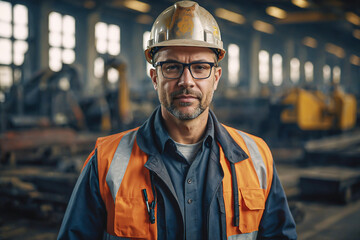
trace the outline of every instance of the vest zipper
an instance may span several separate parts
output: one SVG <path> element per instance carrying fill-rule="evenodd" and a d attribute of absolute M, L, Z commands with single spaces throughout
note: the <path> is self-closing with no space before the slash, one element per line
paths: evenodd
<path fill-rule="evenodd" d="M 235 165 L 234 163 L 230 163 L 231 167 L 232 181 L 233 192 L 234 200 L 234 226 L 238 227 L 239 225 L 239 196 L 238 189 L 237 178 L 236 174 Z"/>

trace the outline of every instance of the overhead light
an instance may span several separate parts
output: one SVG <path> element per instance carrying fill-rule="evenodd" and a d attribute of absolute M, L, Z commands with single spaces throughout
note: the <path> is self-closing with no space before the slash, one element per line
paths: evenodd
<path fill-rule="evenodd" d="M 274 33 L 275 29 L 271 24 L 258 20 L 257 20 L 253 22 L 253 27 L 258 31 L 259 31 L 271 34 Z"/>
<path fill-rule="evenodd" d="M 346 20 L 355 25 L 356 25 L 360 26 L 360 17 L 356 14 L 351 12 L 347 12 L 345 15 Z"/>
<path fill-rule="evenodd" d="M 149 4 L 140 1 L 134 0 L 125 0 L 123 3 L 124 6 L 130 9 L 141 12 L 146 13 L 150 11 L 151 7 Z"/>
<path fill-rule="evenodd" d="M 241 14 L 231 11 L 227 10 L 223 8 L 217 8 L 215 11 L 215 15 L 220 18 L 233 22 L 239 24 L 243 24 L 245 22 L 245 18 Z"/>
<path fill-rule="evenodd" d="M 353 54 L 354 55 L 351 55 L 349 60 L 351 64 L 355 65 L 360 66 L 360 57 L 357 56 Z"/>
<path fill-rule="evenodd" d="M 308 1 L 304 0 L 292 0 L 291 2 L 295 5 L 301 8 L 306 8 L 310 6 L 310 3 Z"/>
<path fill-rule="evenodd" d="M 85 8 L 90 9 L 94 8 L 96 5 L 95 1 L 91 0 L 85 0 L 83 4 Z"/>
<path fill-rule="evenodd" d="M 150 15 L 142 14 L 140 15 L 136 18 L 136 22 L 138 23 L 145 24 L 150 24 L 153 22 L 153 18 Z"/>
<path fill-rule="evenodd" d="M 304 45 L 312 48 L 316 48 L 317 46 L 317 40 L 311 37 L 305 37 L 302 42 Z"/>
<path fill-rule="evenodd" d="M 345 57 L 345 53 L 344 49 L 336 45 L 331 43 L 327 43 L 325 46 L 325 50 L 330 53 L 340 58 L 344 58 Z"/>
<path fill-rule="evenodd" d="M 360 40 L 360 29 L 355 29 L 353 32 L 353 36 L 358 39 Z"/>
<path fill-rule="evenodd" d="M 277 20 L 277 24 L 291 24 L 304 23 L 308 23 L 315 22 L 313 23 L 322 22 L 327 22 L 334 21 L 338 20 L 338 18 L 335 14 L 331 13 L 323 13 L 316 11 L 299 11 L 301 12 L 296 12 L 288 13 L 286 18 L 284 19 L 279 19 Z"/>
<path fill-rule="evenodd" d="M 278 8 L 278 7 L 271 6 L 266 8 L 266 12 L 267 14 L 276 18 L 282 19 L 286 18 L 287 14 L 283 9 Z"/>

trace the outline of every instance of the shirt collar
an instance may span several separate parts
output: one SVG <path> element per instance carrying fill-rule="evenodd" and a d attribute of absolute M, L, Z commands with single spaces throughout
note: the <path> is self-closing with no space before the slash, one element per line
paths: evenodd
<path fill-rule="evenodd" d="M 156 135 L 157 141 L 159 144 L 160 149 L 159 149 L 161 153 L 164 151 L 166 144 L 170 144 L 174 145 L 174 141 L 173 140 L 169 135 L 165 127 L 165 124 L 161 114 L 160 108 L 156 113 L 154 121 L 155 120 L 154 124 Z M 209 115 L 206 130 L 206 132 L 204 136 L 203 146 L 204 148 L 204 145 L 208 147 L 212 145 L 211 144 L 214 138 L 214 124 L 212 119 Z"/>
<path fill-rule="evenodd" d="M 164 151 L 166 143 L 171 140 L 171 139 L 165 127 L 165 124 L 162 117 L 160 106 L 158 110 L 155 114 L 154 125 L 156 136 L 157 141 L 159 144 L 159 152 L 161 153 Z"/>
<path fill-rule="evenodd" d="M 236 163 L 249 158 L 247 154 L 245 152 L 235 141 L 230 135 L 229 133 L 221 123 L 219 123 L 215 115 L 212 111 L 210 111 L 209 116 L 214 120 L 215 136 L 216 141 L 220 144 L 223 149 L 225 155 L 228 160 L 233 163 Z"/>
<path fill-rule="evenodd" d="M 139 128 L 136 139 L 137 143 L 142 151 L 150 155 L 158 155 L 162 153 L 166 143 L 170 139 L 171 139 L 166 130 L 163 123 L 160 107 L 157 107 L 154 112 L 144 124 Z M 222 147 L 224 151 L 225 155 L 229 161 L 235 163 L 243 160 L 248 158 L 247 154 L 244 151 L 232 138 L 225 128 L 219 123 L 214 113 L 210 110 L 206 132 L 204 142 L 205 146 L 211 147 L 214 141 L 218 142 Z"/>

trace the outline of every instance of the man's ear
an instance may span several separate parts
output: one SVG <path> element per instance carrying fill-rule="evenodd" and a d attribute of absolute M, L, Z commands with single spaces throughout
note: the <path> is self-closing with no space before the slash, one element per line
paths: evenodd
<path fill-rule="evenodd" d="M 222 69 L 221 67 L 217 67 L 215 68 L 214 81 L 214 90 L 216 90 L 220 79 L 222 74 Z"/>
<path fill-rule="evenodd" d="M 151 69 L 150 70 L 150 76 L 155 90 L 157 90 L 158 86 L 158 80 L 156 70 L 157 69 L 153 68 Z"/>

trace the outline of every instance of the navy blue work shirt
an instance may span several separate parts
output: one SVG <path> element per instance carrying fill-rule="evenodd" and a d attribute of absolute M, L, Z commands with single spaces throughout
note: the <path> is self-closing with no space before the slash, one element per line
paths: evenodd
<path fill-rule="evenodd" d="M 206 130 L 201 147 L 194 160 L 190 163 L 185 158 L 177 149 L 175 142 L 171 138 L 165 128 L 161 115 L 161 111 L 158 111 L 155 120 L 156 123 L 155 128 L 156 134 L 160 144 L 159 152 L 161 153 L 161 158 L 165 165 L 176 193 L 182 214 L 185 221 L 185 235 L 186 239 L 197 239 L 201 240 L 204 233 L 204 217 L 203 200 L 204 188 L 209 157 L 211 148 L 219 148 L 215 143 L 213 147 L 212 145 L 214 137 L 213 119 L 209 116 Z"/>

